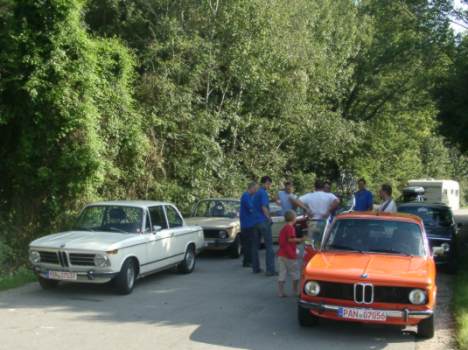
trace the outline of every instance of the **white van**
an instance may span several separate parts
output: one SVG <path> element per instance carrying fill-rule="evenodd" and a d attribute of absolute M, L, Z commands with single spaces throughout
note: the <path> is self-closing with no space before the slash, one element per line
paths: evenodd
<path fill-rule="evenodd" d="M 452 180 L 421 179 L 417 180 L 412 180 L 408 181 L 408 186 L 420 186 L 424 188 L 424 196 L 427 202 L 441 202 L 446 204 L 451 207 L 452 210 L 458 210 L 460 207 L 460 191 L 459 182 Z"/>

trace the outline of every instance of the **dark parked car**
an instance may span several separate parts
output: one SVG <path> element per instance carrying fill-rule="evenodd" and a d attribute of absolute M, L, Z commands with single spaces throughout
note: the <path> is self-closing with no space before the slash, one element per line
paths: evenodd
<path fill-rule="evenodd" d="M 458 244 L 458 227 L 455 222 L 450 207 L 442 203 L 430 203 L 415 202 L 411 203 L 402 203 L 398 205 L 398 211 L 418 216 L 423 220 L 429 242 L 431 249 L 434 247 L 442 247 L 445 254 L 435 258 L 437 265 L 443 264 L 448 266 L 449 271 L 455 271 L 456 267 L 456 259 Z"/>

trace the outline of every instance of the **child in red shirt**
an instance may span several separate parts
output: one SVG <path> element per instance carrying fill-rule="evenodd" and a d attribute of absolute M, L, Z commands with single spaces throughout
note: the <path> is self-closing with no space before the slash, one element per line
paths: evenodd
<path fill-rule="evenodd" d="M 297 265 L 297 260 L 296 243 L 300 243 L 304 241 L 304 238 L 296 238 L 296 234 L 294 225 L 296 222 L 296 215 L 294 211 L 288 210 L 285 214 L 285 219 L 286 223 L 280 232 L 279 239 L 278 264 L 279 268 L 278 287 L 278 293 L 280 297 L 286 297 L 284 290 L 284 286 L 288 273 L 291 277 L 292 281 L 292 286 L 294 294 L 297 295 L 298 293 L 299 275 Z"/>

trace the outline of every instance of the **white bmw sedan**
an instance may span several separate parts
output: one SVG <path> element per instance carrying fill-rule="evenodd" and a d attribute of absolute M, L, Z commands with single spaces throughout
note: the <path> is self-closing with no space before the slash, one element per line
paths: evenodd
<path fill-rule="evenodd" d="M 45 289 L 56 287 L 60 281 L 92 283 L 105 283 L 113 281 L 120 294 L 129 294 L 133 289 L 136 279 L 165 269 L 177 267 L 180 272 L 189 273 L 194 270 L 196 256 L 205 246 L 202 227 L 186 225 L 178 209 L 170 203 L 150 201 L 110 201 L 90 204 L 83 209 L 73 230 L 44 236 L 31 242 L 29 246 L 29 258 L 41 286 Z"/>

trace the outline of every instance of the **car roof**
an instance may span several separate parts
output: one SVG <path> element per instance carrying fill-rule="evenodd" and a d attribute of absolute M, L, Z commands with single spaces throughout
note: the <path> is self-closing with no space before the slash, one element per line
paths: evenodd
<path fill-rule="evenodd" d="M 410 222 L 420 224 L 422 224 L 422 219 L 415 215 L 403 213 L 390 213 L 371 211 L 366 212 L 355 212 L 345 213 L 337 215 L 336 219 L 376 219 L 386 221 L 395 221 Z"/>
<path fill-rule="evenodd" d="M 172 204 L 168 202 L 157 201 L 145 200 L 116 200 L 114 201 L 101 201 L 88 204 L 88 206 L 104 205 L 119 206 L 130 206 L 135 207 L 146 208 L 152 206 L 165 205 Z"/>
<path fill-rule="evenodd" d="M 444 203 L 432 202 L 403 202 L 405 203 L 400 203 L 396 206 L 401 207 L 421 207 L 440 208 L 445 208 L 449 209 L 450 207 Z"/>
<path fill-rule="evenodd" d="M 204 201 L 234 201 L 239 202 L 240 200 L 241 199 L 231 198 L 206 198 L 204 199 L 200 199 L 199 202 Z"/>

